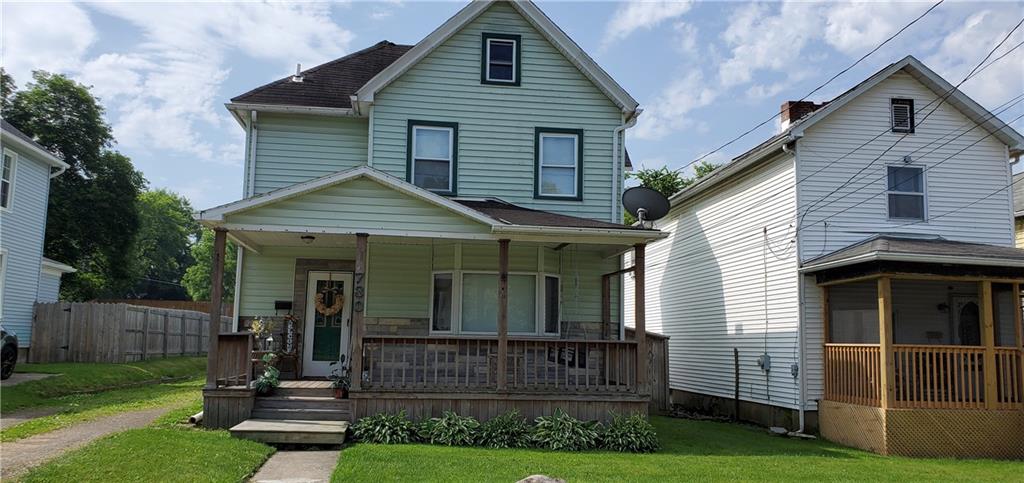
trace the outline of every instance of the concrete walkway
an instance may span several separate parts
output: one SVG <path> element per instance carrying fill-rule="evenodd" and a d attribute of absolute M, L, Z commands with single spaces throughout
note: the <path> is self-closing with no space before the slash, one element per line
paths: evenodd
<path fill-rule="evenodd" d="M 39 373 L 14 373 L 6 380 L 0 381 L 0 387 L 8 387 L 17 385 L 25 382 L 43 379 L 58 375 L 59 374 Z"/>
<path fill-rule="evenodd" d="M 0 461 L 0 480 L 7 480 L 66 452 L 80 447 L 100 437 L 125 430 L 147 426 L 159 417 L 172 409 L 172 407 L 157 408 L 120 414 L 82 423 L 12 442 L 0 443 L 0 453 L 3 457 Z"/>
<path fill-rule="evenodd" d="M 6 429 L 26 422 L 37 418 L 51 415 L 61 411 L 64 407 L 54 406 L 41 407 L 18 410 L 11 412 L 0 414 L 0 429 Z"/>
<path fill-rule="evenodd" d="M 337 463 L 340 450 L 324 450 L 322 451 L 278 451 L 271 456 L 250 481 L 257 483 L 303 483 L 328 482 Z"/>

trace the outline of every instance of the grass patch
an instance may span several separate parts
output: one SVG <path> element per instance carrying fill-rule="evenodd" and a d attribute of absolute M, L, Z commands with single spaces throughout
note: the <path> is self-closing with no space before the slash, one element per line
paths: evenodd
<path fill-rule="evenodd" d="M 244 481 L 275 451 L 272 447 L 251 441 L 231 438 L 228 432 L 150 427 L 118 433 L 98 440 L 80 449 L 64 455 L 29 472 L 22 480 L 28 482 L 99 482 L 122 481 L 157 482 L 231 482 Z"/>
<path fill-rule="evenodd" d="M 201 399 L 202 378 L 196 378 L 187 381 L 149 385 L 92 393 L 76 394 L 51 399 L 52 404 L 64 407 L 59 413 L 30 420 L 24 423 L 4 429 L 0 434 L 0 441 L 11 441 L 59 429 L 74 424 L 124 412 L 172 405 L 176 406 L 189 405 L 190 410 L 197 399 Z M 8 396 L 5 389 L 4 397 Z"/>
<path fill-rule="evenodd" d="M 102 391 L 126 386 L 160 382 L 169 379 L 197 377 L 205 373 L 206 357 L 175 357 L 125 364 L 79 363 L 23 364 L 16 365 L 16 372 L 59 374 L 45 379 L 25 382 L 14 386 L 4 388 L 3 397 L 0 401 L 0 411 L 5 413 L 19 409 L 43 406 L 61 405 L 65 402 L 55 398 L 67 395 Z"/>
<path fill-rule="evenodd" d="M 733 424 L 652 417 L 663 449 L 654 454 L 628 454 L 600 451 L 578 452 L 556 452 L 532 449 L 455 448 L 415 444 L 405 445 L 356 444 L 343 450 L 332 478 L 333 482 L 356 481 L 516 481 L 532 474 L 543 474 L 571 481 L 677 481 L 712 480 L 833 481 L 837 480 L 890 481 L 944 481 L 953 480 L 1008 481 L 1020 479 L 1021 463 L 986 460 L 952 460 L 885 457 L 820 441 L 799 441 L 770 436 L 761 429 Z"/>

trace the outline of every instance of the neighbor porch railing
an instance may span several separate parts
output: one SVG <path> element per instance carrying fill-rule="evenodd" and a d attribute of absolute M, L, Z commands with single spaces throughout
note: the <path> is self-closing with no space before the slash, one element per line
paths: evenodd
<path fill-rule="evenodd" d="M 238 332 L 234 333 L 219 334 L 217 347 L 215 380 L 217 387 L 249 387 L 253 368 L 252 357 L 253 341 L 251 332 Z"/>
<path fill-rule="evenodd" d="M 364 380 L 362 390 L 408 391 L 415 392 L 448 391 L 453 392 L 498 391 L 498 339 L 494 337 L 433 337 L 365 336 L 362 343 Z M 534 339 L 530 338 L 508 338 L 504 391 L 539 393 L 631 393 L 637 392 L 636 363 L 637 345 L 636 341 Z"/>
<path fill-rule="evenodd" d="M 892 408 L 963 409 L 1020 409 L 1024 400 L 1021 372 L 1021 351 L 1015 348 L 1005 347 L 994 348 L 994 376 L 989 383 L 994 385 L 995 398 L 992 405 L 986 405 L 986 347 L 894 344 L 892 348 L 893 399 Z M 876 344 L 831 344 L 825 344 L 825 400 L 872 406 L 881 406 L 882 363 L 880 346 Z"/>

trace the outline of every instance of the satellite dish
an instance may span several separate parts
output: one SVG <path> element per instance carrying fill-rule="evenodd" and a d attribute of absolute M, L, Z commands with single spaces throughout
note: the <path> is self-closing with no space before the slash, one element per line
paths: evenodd
<path fill-rule="evenodd" d="M 635 217 L 642 223 L 656 220 L 661 218 L 668 214 L 670 207 L 668 199 L 658 191 L 646 187 L 638 186 L 627 189 L 622 196 L 622 203 L 626 210 Z"/>

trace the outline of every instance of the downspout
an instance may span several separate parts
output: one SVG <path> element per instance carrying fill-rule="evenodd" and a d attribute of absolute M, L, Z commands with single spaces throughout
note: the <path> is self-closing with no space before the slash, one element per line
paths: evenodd
<path fill-rule="evenodd" d="M 799 426 L 797 433 L 804 433 L 805 429 L 806 398 L 806 372 L 805 333 L 805 298 L 804 277 L 800 270 L 802 266 L 802 255 L 800 242 L 799 209 L 800 205 L 799 188 L 798 184 L 800 179 L 798 154 L 796 149 L 790 149 L 788 142 L 782 145 L 783 152 L 792 154 L 794 158 L 794 188 L 796 219 L 796 227 L 794 232 L 795 240 L 795 251 L 797 267 L 797 274 L 796 279 L 798 287 L 798 323 L 797 340 L 798 350 L 797 375 L 799 387 L 799 402 L 798 406 Z M 793 141 L 793 148 L 797 147 L 797 141 Z"/>
<path fill-rule="evenodd" d="M 612 200 L 610 208 L 610 221 L 613 223 L 621 223 L 621 220 L 617 219 L 620 191 L 619 183 L 621 177 L 620 170 L 624 169 L 623 163 L 624 157 L 624 138 L 620 144 L 620 138 L 626 129 L 635 126 L 638 117 L 643 111 L 643 109 L 636 109 L 626 117 L 623 124 L 613 129 L 613 153 L 612 160 L 613 164 L 612 191 Z"/>
<path fill-rule="evenodd" d="M 59 176 L 65 172 L 69 168 L 66 166 L 62 166 L 57 169 L 57 171 L 53 172 L 49 175 L 49 179 L 53 179 Z"/>
<path fill-rule="evenodd" d="M 369 167 L 373 167 L 374 145 L 374 123 L 373 106 L 371 105 L 369 109 L 368 118 L 368 131 L 367 160 L 367 164 Z"/>

